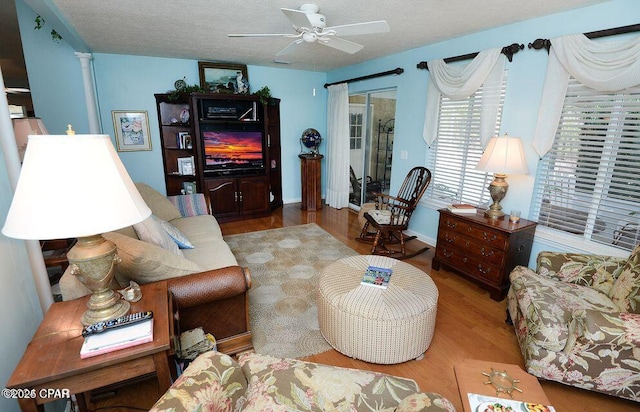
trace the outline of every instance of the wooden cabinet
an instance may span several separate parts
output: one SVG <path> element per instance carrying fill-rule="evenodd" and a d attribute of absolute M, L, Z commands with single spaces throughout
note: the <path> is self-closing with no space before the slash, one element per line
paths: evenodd
<path fill-rule="evenodd" d="M 269 213 L 270 207 L 268 200 L 269 185 L 266 177 L 260 176 L 254 177 L 234 177 L 209 179 L 205 180 L 205 192 L 208 196 L 211 202 L 212 213 L 221 221 L 237 218 L 246 218 Z"/>
<path fill-rule="evenodd" d="M 474 280 L 490 292 L 491 298 L 498 301 L 504 299 L 509 287 L 509 274 L 518 265 L 528 266 L 534 236 L 537 223 L 523 219 L 516 223 L 510 223 L 507 217 L 495 220 L 485 217 L 481 212 L 472 215 L 451 213 L 448 209 L 439 209 L 440 215 L 436 251 L 432 264 L 433 269 L 438 270 L 443 265 Z"/>
<path fill-rule="evenodd" d="M 321 188 L 321 162 L 323 155 L 300 154 L 299 157 L 301 160 L 301 184 L 302 202 L 301 206 L 302 210 L 314 211 L 322 209 Z"/>
<path fill-rule="evenodd" d="M 176 96 L 156 94 L 167 195 L 176 195 L 194 186 L 197 192 L 205 193 L 209 198 L 214 216 L 223 221 L 236 220 L 267 215 L 275 209 L 282 206 L 282 175 L 281 164 L 279 99 L 272 98 L 264 106 L 256 96 L 223 94 L 195 93 Z M 191 157 L 194 170 L 194 175 L 185 175 L 178 164 Z M 184 134 L 188 137 L 185 144 Z"/>

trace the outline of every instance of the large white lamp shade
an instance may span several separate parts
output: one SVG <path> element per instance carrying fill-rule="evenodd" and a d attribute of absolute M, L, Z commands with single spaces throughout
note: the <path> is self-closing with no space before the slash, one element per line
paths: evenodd
<path fill-rule="evenodd" d="M 151 215 L 151 211 L 140 195 L 115 151 L 108 135 L 31 135 L 29 140 L 14 196 L 2 232 L 6 236 L 21 239 L 45 240 L 50 239 L 78 238 L 77 244 L 67 253 L 71 272 L 94 293 L 87 303 L 88 309 L 80 320 L 86 325 L 118 317 L 127 313 L 130 305 L 110 289 L 118 259 L 115 245 L 102 237 L 102 233 L 126 227 L 142 221 Z"/>

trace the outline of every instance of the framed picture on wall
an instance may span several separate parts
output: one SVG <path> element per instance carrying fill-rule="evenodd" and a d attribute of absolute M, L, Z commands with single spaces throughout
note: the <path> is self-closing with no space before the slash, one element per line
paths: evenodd
<path fill-rule="evenodd" d="M 117 151 L 139 151 L 152 150 L 151 138 L 148 120 L 148 115 L 147 111 L 112 111 Z"/>
<path fill-rule="evenodd" d="M 200 86 L 208 92 L 213 93 L 238 94 L 249 94 L 249 87 L 247 71 L 247 66 L 238 64 L 199 62 L 198 64 L 199 70 Z"/>

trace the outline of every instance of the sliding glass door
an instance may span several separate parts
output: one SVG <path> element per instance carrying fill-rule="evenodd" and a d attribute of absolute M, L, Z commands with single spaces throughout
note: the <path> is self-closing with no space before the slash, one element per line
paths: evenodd
<path fill-rule="evenodd" d="M 355 94 L 349 96 L 350 108 L 350 207 L 358 210 L 361 204 L 374 200 L 376 192 L 388 193 L 389 185 L 391 178 L 395 115 L 396 105 L 396 89 L 391 89 Z"/>

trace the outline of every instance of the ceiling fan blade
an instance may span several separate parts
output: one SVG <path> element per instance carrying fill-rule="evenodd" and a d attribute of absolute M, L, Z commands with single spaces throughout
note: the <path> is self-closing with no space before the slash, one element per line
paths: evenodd
<path fill-rule="evenodd" d="M 244 33 L 236 34 L 238 33 L 234 34 L 228 34 L 228 37 L 289 37 L 291 38 L 300 37 L 300 34 L 268 34 L 254 33 L 256 34 L 248 33 Z"/>
<path fill-rule="evenodd" d="M 318 43 L 347 53 L 352 54 L 356 53 L 361 50 L 364 46 L 357 43 L 342 39 L 338 37 L 332 37 L 325 41 L 318 41 Z"/>
<path fill-rule="evenodd" d="M 312 24 L 309 19 L 306 13 L 302 11 L 298 10 L 291 9 L 285 8 L 281 8 L 282 11 L 286 16 L 297 28 L 304 27 L 310 29 L 312 28 Z"/>
<path fill-rule="evenodd" d="M 384 33 L 390 31 L 390 27 L 386 20 L 379 20 L 381 21 L 376 21 L 357 23 L 330 27 L 326 27 L 323 31 L 328 31 L 330 30 L 335 31 L 335 35 L 340 36 L 360 35 L 365 34 Z"/>
<path fill-rule="evenodd" d="M 283 49 L 276 54 L 276 56 L 278 56 L 285 55 L 290 53 L 297 48 L 298 45 L 304 41 L 302 39 L 298 39 L 292 42 Z"/>

